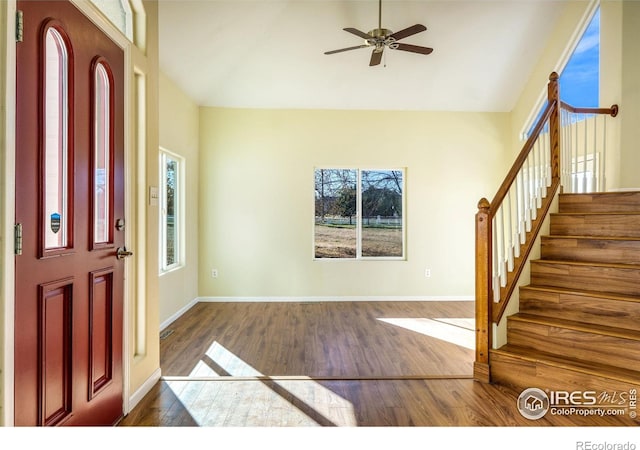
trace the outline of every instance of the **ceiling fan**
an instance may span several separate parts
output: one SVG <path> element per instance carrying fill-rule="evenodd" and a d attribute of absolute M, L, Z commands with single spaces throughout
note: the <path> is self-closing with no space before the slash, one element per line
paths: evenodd
<path fill-rule="evenodd" d="M 334 50 L 323 53 L 328 55 L 368 47 L 374 47 L 370 61 L 369 66 L 375 66 L 381 63 L 384 48 L 387 47 L 393 50 L 399 50 L 427 55 L 433 52 L 433 48 L 401 43 L 397 41 L 426 30 L 425 25 L 417 24 L 394 33 L 388 29 L 382 28 L 382 22 L 381 18 L 382 12 L 382 0 L 379 0 L 379 15 L 378 28 L 372 30 L 366 33 L 354 28 L 344 28 L 343 30 L 353 34 L 364 39 L 365 43 L 361 45 Z"/>

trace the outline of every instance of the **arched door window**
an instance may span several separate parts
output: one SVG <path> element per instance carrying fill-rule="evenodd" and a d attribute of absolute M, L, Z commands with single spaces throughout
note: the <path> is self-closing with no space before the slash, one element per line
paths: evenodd
<path fill-rule="evenodd" d="M 62 31 L 51 25 L 44 34 L 43 79 L 43 116 L 44 129 L 42 158 L 44 198 L 42 229 L 44 247 L 40 254 L 50 253 L 53 249 L 59 251 L 71 246 L 71 223 L 70 186 L 71 148 L 69 122 L 71 113 L 69 99 L 70 91 L 70 51 Z"/>

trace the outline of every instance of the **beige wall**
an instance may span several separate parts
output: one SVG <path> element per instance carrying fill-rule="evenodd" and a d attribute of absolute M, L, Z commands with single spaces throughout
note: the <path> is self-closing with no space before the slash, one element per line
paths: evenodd
<path fill-rule="evenodd" d="M 640 80 L 640 2 L 627 0 L 623 3 L 622 20 L 622 59 L 620 63 L 622 67 L 620 84 L 621 88 L 621 134 L 620 138 L 621 146 L 621 159 L 620 188 L 640 188 Z"/>
<path fill-rule="evenodd" d="M 621 154 L 620 150 L 620 136 L 627 106 L 626 102 L 622 103 L 622 46 L 623 42 L 622 27 L 622 10 L 623 3 L 619 1 L 606 1 L 601 4 L 601 37 L 600 86 L 600 104 L 604 105 L 617 104 L 621 106 L 621 112 L 615 120 L 609 121 L 609 148 L 616 149 L 607 160 L 607 177 L 609 189 L 616 189 L 620 187 Z"/>
<path fill-rule="evenodd" d="M 497 188 L 497 181 L 505 172 L 505 146 L 509 130 L 509 114 L 292 110 L 257 110 L 200 108 L 200 295 L 207 297 L 356 297 L 364 296 L 437 297 L 474 297 L 474 216 L 480 195 L 492 196 Z M 406 167 L 407 261 L 313 261 L 313 235 L 314 199 L 314 167 L 352 167 L 369 168 Z M 219 278 L 210 278 L 212 268 L 219 269 Z M 424 278 L 425 267 L 431 269 L 431 278 Z"/>
<path fill-rule="evenodd" d="M 199 107 L 191 100 L 167 77 L 160 74 L 160 120 L 160 147 L 184 158 L 185 170 L 184 190 L 185 210 L 185 264 L 178 269 L 162 274 L 159 281 L 159 310 L 160 324 L 164 323 L 198 297 L 198 216 L 199 146 L 198 141 Z"/>

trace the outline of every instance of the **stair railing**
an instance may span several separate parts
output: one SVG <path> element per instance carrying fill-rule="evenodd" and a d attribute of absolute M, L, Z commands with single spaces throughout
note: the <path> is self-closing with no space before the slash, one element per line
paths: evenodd
<path fill-rule="evenodd" d="M 606 192 L 606 170 L 607 128 L 608 117 L 616 117 L 618 113 L 618 106 L 614 105 L 610 108 L 576 108 L 561 101 L 562 143 L 561 181 L 563 192 L 574 193 Z"/>
<path fill-rule="evenodd" d="M 512 167 L 491 202 L 484 198 L 479 201 L 476 217 L 476 285 L 476 358 L 474 366 L 474 377 L 481 381 L 490 381 L 489 354 L 493 339 L 493 324 L 499 322 L 502 317 L 553 200 L 561 185 L 571 192 L 581 192 L 580 187 L 604 190 L 604 161 L 606 145 L 606 125 L 599 125 L 596 117 L 608 115 L 616 116 L 619 108 L 615 105 L 610 108 L 575 108 L 559 100 L 559 75 L 554 72 L 549 76 L 547 104 Z M 592 135 L 596 141 L 602 141 L 599 146 L 588 140 Z M 597 131 L 603 127 L 604 137 L 600 138 Z"/>

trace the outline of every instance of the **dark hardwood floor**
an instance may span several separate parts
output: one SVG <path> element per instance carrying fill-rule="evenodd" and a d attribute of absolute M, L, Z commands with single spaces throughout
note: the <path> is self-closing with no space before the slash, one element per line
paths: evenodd
<path fill-rule="evenodd" d="M 449 376 L 470 376 L 473 370 L 474 348 L 474 302 L 310 302 L 306 303 L 198 303 L 168 328 L 174 332 L 161 341 L 161 368 L 164 376 L 298 376 L 351 378 Z"/>
<path fill-rule="evenodd" d="M 517 400 L 520 393 L 510 388 L 476 382 L 471 377 L 473 354 L 473 302 L 356 302 L 348 303 L 199 303 L 168 328 L 170 334 L 161 341 L 162 379 L 121 423 L 121 427 L 478 427 L 623 426 L 638 425 L 638 421 L 625 416 L 546 415 L 538 420 L 527 419 L 518 411 Z"/>
<path fill-rule="evenodd" d="M 565 416 L 548 414 L 539 420 L 530 420 L 522 416 L 517 409 L 517 399 L 520 393 L 508 388 L 478 382 L 468 379 L 427 379 L 367 380 L 295 380 L 287 379 L 226 381 L 181 379 L 160 381 L 143 401 L 122 421 L 121 426 L 170 427 L 309 427 L 317 426 L 340 427 L 377 427 L 381 426 L 402 427 L 491 427 L 534 426 L 541 427 L 558 426 L 575 427 L 580 426 L 597 427 L 636 426 L 640 424 L 626 416 L 582 416 L 577 414 Z"/>

